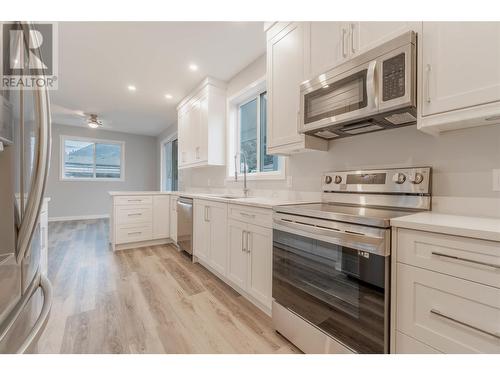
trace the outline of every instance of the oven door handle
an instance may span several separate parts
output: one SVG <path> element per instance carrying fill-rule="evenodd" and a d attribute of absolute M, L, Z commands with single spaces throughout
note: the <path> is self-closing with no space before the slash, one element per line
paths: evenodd
<path fill-rule="evenodd" d="M 382 236 L 378 236 L 371 234 L 358 233 L 333 229 L 312 224 L 302 223 L 275 218 L 274 223 L 281 226 L 301 231 L 306 232 L 308 236 L 315 239 L 323 240 L 317 236 L 326 236 L 337 240 L 335 242 L 339 244 L 344 243 L 355 243 L 365 245 L 368 247 L 363 250 L 382 255 L 389 255 L 389 244 L 388 237 L 383 235 Z M 281 228 L 275 228 L 279 230 Z"/>

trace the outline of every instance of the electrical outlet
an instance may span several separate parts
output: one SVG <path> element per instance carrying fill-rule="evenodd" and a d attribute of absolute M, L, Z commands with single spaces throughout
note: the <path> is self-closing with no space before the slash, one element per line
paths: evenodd
<path fill-rule="evenodd" d="M 492 171 L 493 179 L 493 191 L 500 191 L 500 169 L 495 169 Z"/>

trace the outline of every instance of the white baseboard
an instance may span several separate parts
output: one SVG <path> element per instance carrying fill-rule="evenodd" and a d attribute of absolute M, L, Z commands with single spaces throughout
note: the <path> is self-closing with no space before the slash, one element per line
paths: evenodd
<path fill-rule="evenodd" d="M 99 214 L 97 215 L 92 215 L 72 216 L 53 217 L 49 217 L 48 221 L 51 222 L 65 221 L 86 220 L 102 219 L 104 218 L 109 219 L 109 214 Z"/>

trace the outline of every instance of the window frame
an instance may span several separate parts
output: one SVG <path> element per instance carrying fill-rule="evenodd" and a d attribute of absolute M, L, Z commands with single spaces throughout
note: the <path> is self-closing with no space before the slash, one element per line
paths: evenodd
<path fill-rule="evenodd" d="M 162 139 L 160 143 L 160 191 L 165 191 L 163 190 L 165 179 L 166 179 L 165 172 L 165 164 L 164 166 L 165 160 L 165 152 L 164 147 L 166 143 L 172 142 L 176 140 L 178 141 L 178 133 L 177 131 Z M 179 185 L 179 177 L 177 180 L 177 184 Z M 179 189 L 179 186 L 176 187 Z M 179 159 L 178 157 L 178 161 L 179 163 Z M 178 170 L 179 172 L 179 167 Z"/>
<path fill-rule="evenodd" d="M 60 181 L 70 181 L 115 182 L 125 182 L 125 141 L 120 141 L 97 138 L 93 138 L 67 135 L 60 135 L 60 173 L 59 177 Z M 95 177 L 95 145 L 94 148 L 94 177 L 65 177 L 65 143 L 67 140 L 80 141 L 97 144 L 109 144 L 120 145 L 121 149 L 120 168 L 120 178 L 101 178 Z"/>
<path fill-rule="evenodd" d="M 241 132 L 240 133 L 241 117 L 240 107 L 257 98 L 257 165 L 260 169 L 260 161 L 261 123 L 260 118 L 261 94 L 268 92 L 266 82 L 266 76 L 260 78 L 243 89 L 233 96 L 227 99 L 227 116 L 228 148 L 226 181 L 235 181 L 234 170 L 234 155 L 238 151 L 237 161 L 237 166 L 241 165 L 240 160 Z M 247 180 L 282 180 L 286 179 L 286 160 L 284 156 L 277 155 L 277 159 L 278 167 L 276 171 L 260 171 L 247 174 Z M 238 180 L 243 177 L 242 171 L 238 167 Z"/>

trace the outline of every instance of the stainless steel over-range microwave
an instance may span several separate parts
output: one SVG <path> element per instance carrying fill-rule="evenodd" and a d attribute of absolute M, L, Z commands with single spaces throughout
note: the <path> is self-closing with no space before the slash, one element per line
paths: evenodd
<path fill-rule="evenodd" d="M 313 79 L 303 82 L 300 87 L 301 107 L 299 125 L 299 132 L 327 139 L 332 139 L 416 124 L 416 46 L 417 38 L 415 32 L 409 31 L 373 49 L 361 54 L 322 74 Z"/>

